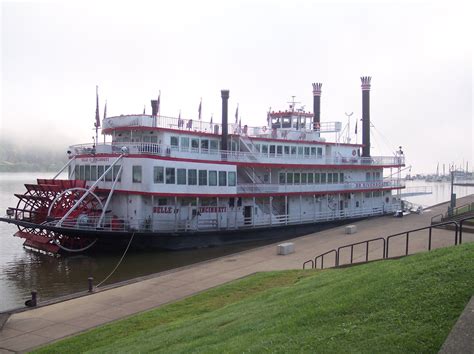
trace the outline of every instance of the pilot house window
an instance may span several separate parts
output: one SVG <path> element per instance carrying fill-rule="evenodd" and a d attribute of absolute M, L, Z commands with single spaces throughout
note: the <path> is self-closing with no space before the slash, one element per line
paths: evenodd
<path fill-rule="evenodd" d="M 142 181 L 142 166 L 132 166 L 132 182 L 135 183 L 141 183 Z"/>

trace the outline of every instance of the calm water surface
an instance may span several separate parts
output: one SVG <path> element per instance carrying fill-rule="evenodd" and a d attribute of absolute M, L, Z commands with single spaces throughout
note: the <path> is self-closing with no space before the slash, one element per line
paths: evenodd
<path fill-rule="evenodd" d="M 85 290 L 87 286 L 87 278 L 92 275 L 97 283 L 104 279 L 116 265 L 121 256 L 121 252 L 110 254 L 105 253 L 90 255 L 83 255 L 55 258 L 28 251 L 22 247 L 23 239 L 11 236 L 18 230 L 15 226 L 0 222 L 0 311 L 23 306 L 25 300 L 30 297 L 30 290 L 37 289 L 40 300 L 44 300 Z M 140 252 L 129 252 L 115 274 L 108 280 L 108 284 L 158 272 L 237 252 L 264 244 L 264 242 L 191 250 L 167 252 L 160 251 Z M 0 173 L 0 214 L 4 215 L 7 206 L 16 206 L 17 199 L 12 193 L 24 193 L 24 183 L 34 183 L 37 178 L 52 178 L 55 173 Z M 434 194 L 409 198 L 413 202 L 426 206 L 449 200 L 450 186 L 446 183 L 432 183 Z M 458 197 L 474 193 L 474 187 L 454 187 Z M 409 182 L 409 185 L 427 185 L 425 181 Z"/>

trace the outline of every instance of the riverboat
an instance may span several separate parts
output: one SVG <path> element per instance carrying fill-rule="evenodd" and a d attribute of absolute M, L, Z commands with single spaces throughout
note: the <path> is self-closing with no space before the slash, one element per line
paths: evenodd
<path fill-rule="evenodd" d="M 370 77 L 362 77 L 362 144 L 341 141 L 342 122 L 321 122 L 320 111 L 321 83 L 313 83 L 313 113 L 297 108 L 293 101 L 287 110 L 267 112 L 267 125 L 254 127 L 235 122 L 229 123 L 228 116 L 229 90 L 222 90 L 222 122 L 218 124 L 197 119 L 186 119 L 164 116 L 159 113 L 159 100 L 151 100 L 152 114 L 131 114 L 99 118 L 98 95 L 96 111 L 96 132 L 101 128 L 105 143 L 82 144 L 70 146 L 68 162 L 53 179 L 38 179 L 36 184 L 25 184 L 26 192 L 14 195 L 19 199 L 16 207 L 8 208 L 6 216 L 0 220 L 18 225 L 17 236 L 25 239 L 24 247 L 52 254 L 63 252 L 81 252 L 95 246 L 131 242 L 170 249 L 206 246 L 258 238 L 275 237 L 280 230 L 298 225 L 324 223 L 393 213 L 401 207 L 400 190 L 405 187 L 399 171 L 405 163 L 401 148 L 391 156 L 370 156 Z M 68 179 L 58 179 L 67 170 Z"/>

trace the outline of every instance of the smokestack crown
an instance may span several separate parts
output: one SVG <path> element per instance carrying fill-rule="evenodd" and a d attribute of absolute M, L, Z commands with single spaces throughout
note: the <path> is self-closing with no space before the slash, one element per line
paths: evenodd
<path fill-rule="evenodd" d="M 361 77 L 361 83 L 362 83 L 361 87 L 363 91 L 368 90 L 370 90 L 371 86 L 371 77 L 369 76 L 364 76 L 366 77 Z"/>
<path fill-rule="evenodd" d="M 313 96 L 321 96 L 321 91 L 322 83 L 312 83 L 313 89 Z"/>
<path fill-rule="evenodd" d="M 221 98 L 225 99 L 227 98 L 228 100 L 229 96 L 229 90 L 221 90 Z"/>

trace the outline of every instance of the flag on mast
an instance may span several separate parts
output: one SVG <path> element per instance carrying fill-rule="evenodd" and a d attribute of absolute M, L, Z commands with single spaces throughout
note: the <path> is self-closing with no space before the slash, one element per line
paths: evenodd
<path fill-rule="evenodd" d="M 143 114 L 144 116 L 146 113 L 146 105 L 144 105 Z"/>
<path fill-rule="evenodd" d="M 96 86 L 96 112 L 95 117 L 96 121 L 95 123 L 95 127 L 98 128 L 100 127 L 100 123 L 99 106 L 99 101 L 98 90 L 98 86 Z"/>
<path fill-rule="evenodd" d="M 107 102 L 106 100 L 104 108 L 104 112 L 103 119 L 107 118 L 106 117 L 107 111 Z"/>
<path fill-rule="evenodd" d="M 235 114 L 235 122 L 237 125 L 238 121 L 238 117 L 239 111 L 238 113 L 239 107 L 238 103 L 237 106 Z"/>
<path fill-rule="evenodd" d="M 198 110 L 198 116 L 199 120 L 201 120 L 202 104 L 202 97 L 201 99 Z"/>
<path fill-rule="evenodd" d="M 357 132 L 358 120 L 356 120 L 355 129 L 355 134 L 357 134 Z"/>

